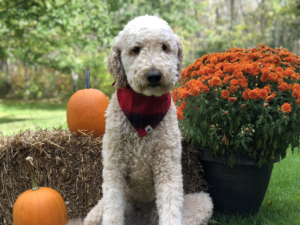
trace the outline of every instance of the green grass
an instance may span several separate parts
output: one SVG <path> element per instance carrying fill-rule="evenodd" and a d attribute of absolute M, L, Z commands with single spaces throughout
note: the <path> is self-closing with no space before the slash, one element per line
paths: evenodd
<path fill-rule="evenodd" d="M 258 214 L 254 216 L 250 216 L 243 218 L 239 216 L 219 215 L 214 215 L 212 220 L 218 222 L 209 224 L 236 225 L 296 225 L 300 224 L 300 154 L 296 153 L 292 155 L 289 150 L 287 157 L 278 163 L 275 164 L 269 186 L 265 198 Z M 65 128 L 67 127 L 66 120 L 66 109 L 67 103 L 47 101 L 48 100 L 40 101 L 2 100 L 0 102 L 0 132 L 4 132 L 10 134 L 31 128 L 33 129 L 38 126 L 42 128 L 46 128 L 63 126 Z M 267 204 L 270 200 L 273 204 Z"/>
<path fill-rule="evenodd" d="M 274 165 L 274 167 L 268 189 L 259 212 L 256 215 L 243 218 L 241 216 L 219 215 L 214 215 L 212 220 L 218 223 L 209 223 L 210 225 L 214 224 L 235 225 L 300 225 L 300 155 L 298 151 L 293 154 L 289 150 L 287 157 Z"/>
<path fill-rule="evenodd" d="M 46 128 L 63 126 L 64 128 L 67 127 L 66 118 L 66 111 L 67 103 L 63 102 L 54 101 L 48 100 L 35 101 L 31 100 L 16 100 L 0 99 L 0 132 L 2 132 L 9 135 L 20 132 L 20 130 L 34 129 L 37 127 Z"/>

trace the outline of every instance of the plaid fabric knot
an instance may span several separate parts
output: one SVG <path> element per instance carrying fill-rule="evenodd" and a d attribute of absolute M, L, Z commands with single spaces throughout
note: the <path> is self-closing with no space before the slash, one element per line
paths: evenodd
<path fill-rule="evenodd" d="M 156 126 L 161 122 L 168 111 L 170 107 L 171 102 L 171 98 L 170 91 L 166 94 L 159 97 L 151 96 L 146 96 L 135 92 L 128 86 L 122 89 L 118 88 L 117 91 L 117 96 L 119 104 L 122 110 L 134 128 L 138 133 L 142 137 L 143 137 L 155 129 Z"/>

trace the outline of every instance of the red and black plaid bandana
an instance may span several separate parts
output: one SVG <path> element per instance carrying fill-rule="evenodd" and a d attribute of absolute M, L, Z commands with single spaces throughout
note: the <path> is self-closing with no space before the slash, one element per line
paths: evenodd
<path fill-rule="evenodd" d="M 118 88 L 117 91 L 117 95 L 119 104 L 122 110 L 134 128 L 138 133 L 142 137 L 143 137 L 152 131 L 161 122 L 168 111 L 171 103 L 171 98 L 170 91 L 166 94 L 159 97 L 151 96 L 146 96 L 135 92 L 128 86 L 122 89 Z"/>

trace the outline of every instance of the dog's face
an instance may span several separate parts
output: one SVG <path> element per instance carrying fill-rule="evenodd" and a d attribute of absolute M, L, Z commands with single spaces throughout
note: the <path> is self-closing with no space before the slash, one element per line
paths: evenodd
<path fill-rule="evenodd" d="M 178 80 L 181 70 L 183 55 L 181 43 L 178 36 L 174 34 L 168 24 L 163 20 L 153 16 L 143 16 L 135 19 L 128 23 L 118 36 L 111 52 L 108 63 L 108 68 L 110 72 L 115 78 L 117 87 L 125 87 L 127 83 L 131 86 L 134 91 L 149 96 L 160 96 L 169 92 Z"/>

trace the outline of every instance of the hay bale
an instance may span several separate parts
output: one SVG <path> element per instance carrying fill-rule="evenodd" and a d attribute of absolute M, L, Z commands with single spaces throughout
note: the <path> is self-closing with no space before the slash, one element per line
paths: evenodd
<path fill-rule="evenodd" d="M 203 170 L 200 162 L 198 156 L 201 153 L 194 148 L 193 148 L 190 143 L 184 140 L 182 142 L 182 167 L 184 194 L 194 193 L 202 191 L 207 191 L 208 189 L 208 183 L 204 180 L 203 175 L 204 171 Z"/>
<path fill-rule="evenodd" d="M 57 190 L 65 200 L 70 220 L 72 218 L 85 217 L 102 196 L 102 163 L 101 159 L 102 137 L 94 138 L 90 135 L 85 135 L 79 136 L 75 134 L 71 134 L 68 130 L 58 129 L 39 129 L 36 131 L 29 130 L 11 136 L 1 135 L 0 141 L 0 224 L 12 224 L 12 213 L 14 203 L 20 194 L 31 188 L 31 182 L 28 168 L 25 162 L 25 158 L 29 155 L 33 157 L 36 176 L 39 186 L 46 186 Z M 207 189 L 207 184 L 203 179 L 201 175 L 202 168 L 197 156 L 197 152 L 184 143 L 182 161 L 184 189 L 185 193 L 192 193 Z"/>

